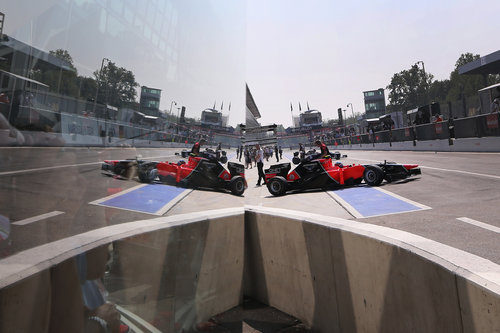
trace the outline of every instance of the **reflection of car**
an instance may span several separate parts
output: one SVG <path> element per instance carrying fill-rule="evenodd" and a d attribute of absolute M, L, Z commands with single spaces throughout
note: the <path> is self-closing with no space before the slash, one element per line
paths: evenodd
<path fill-rule="evenodd" d="M 292 161 L 295 164 L 299 164 L 302 160 L 306 159 L 310 160 L 315 158 L 314 157 L 320 155 L 318 154 L 320 153 L 316 152 L 316 149 L 312 149 L 307 152 L 301 151 L 295 152 Z M 347 156 L 348 155 L 343 155 L 338 151 L 334 151 L 336 152 L 330 153 L 331 158 L 336 159 L 334 160 L 339 160 L 342 158 L 346 158 Z"/>
<path fill-rule="evenodd" d="M 219 162 L 215 156 L 210 155 L 200 154 L 200 156 L 189 156 L 188 162 L 180 161 L 178 163 L 160 162 L 149 162 L 138 164 L 138 176 L 141 182 L 149 183 L 158 180 L 165 183 L 169 183 L 189 187 L 228 189 L 235 195 L 242 195 L 247 185 L 244 176 L 244 165 L 229 161 L 227 169 Z"/>
<path fill-rule="evenodd" d="M 209 158 L 207 159 L 212 159 L 214 158 L 223 164 L 227 163 L 227 155 L 226 151 L 221 150 L 217 150 L 215 151 L 209 148 L 208 148 L 204 151 L 200 152 L 199 156 Z M 187 150 L 183 150 L 180 155 L 184 158 L 188 158 L 191 154 L 191 151 Z M 175 154 L 178 155 L 178 153 Z"/>
<path fill-rule="evenodd" d="M 273 165 L 265 171 L 265 177 L 267 186 L 270 193 L 276 196 L 284 195 L 287 191 L 311 189 L 324 189 L 334 187 L 354 185 L 359 184 L 364 180 L 366 184 L 373 186 L 377 186 L 381 184 L 384 179 L 389 182 L 406 178 L 421 173 L 417 165 L 404 165 L 391 162 L 369 165 L 358 165 L 354 164 L 345 166 L 337 162 L 334 165 L 331 158 L 319 159 L 310 159 L 306 158 L 291 172 L 291 163 L 285 163 Z"/>
<path fill-rule="evenodd" d="M 122 178 L 131 179 L 137 175 L 137 169 L 138 165 L 148 162 L 148 161 L 136 159 L 127 159 L 125 160 L 105 160 L 101 165 L 101 169 L 104 174 L 111 176 L 117 176 Z"/>

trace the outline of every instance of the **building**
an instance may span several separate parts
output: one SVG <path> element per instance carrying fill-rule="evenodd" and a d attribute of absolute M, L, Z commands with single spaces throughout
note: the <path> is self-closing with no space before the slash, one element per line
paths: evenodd
<path fill-rule="evenodd" d="M 376 90 L 368 91 L 363 92 L 364 96 L 364 102 L 365 106 L 366 118 L 369 119 L 377 118 L 385 114 L 386 107 L 384 89 L 381 88 Z"/>
<path fill-rule="evenodd" d="M 246 85 L 246 126 L 242 127 L 245 133 L 243 140 L 242 140 L 245 145 L 253 145 L 258 143 L 262 145 L 277 145 L 277 140 L 276 131 L 277 125 L 275 124 L 263 126 L 257 121 L 261 116 L 260 112 L 250 91 L 248 85 Z"/>
<path fill-rule="evenodd" d="M 149 116 L 158 117 L 159 115 L 159 109 L 161 94 L 161 90 L 156 88 L 152 88 L 145 86 L 141 86 L 140 104 L 140 108 L 142 113 Z"/>
<path fill-rule="evenodd" d="M 201 118 L 201 126 L 222 127 L 223 125 L 223 117 L 222 113 L 213 108 L 209 108 L 202 111 Z"/>
<path fill-rule="evenodd" d="M 299 126 L 302 127 L 311 127 L 309 128 L 317 127 L 321 127 L 322 125 L 322 117 L 321 113 L 317 110 L 308 110 L 300 114 L 299 122 Z"/>
<path fill-rule="evenodd" d="M 255 127 L 260 126 L 258 120 L 261 116 L 257 106 L 251 93 L 249 89 L 248 85 L 246 85 L 246 126 L 249 127 Z"/>

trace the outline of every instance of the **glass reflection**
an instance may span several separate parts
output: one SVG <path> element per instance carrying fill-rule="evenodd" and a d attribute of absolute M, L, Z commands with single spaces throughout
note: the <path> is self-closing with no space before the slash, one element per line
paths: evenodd
<path fill-rule="evenodd" d="M 244 171 L 234 164 L 241 137 L 239 126 L 243 119 L 244 97 L 244 61 L 245 3 L 241 1 L 201 2 L 175 0 L 127 1 L 109 0 L 22 0 L 2 4 L 0 19 L 0 135 L 0 258 L 6 258 L 38 246 L 116 224 L 199 211 L 243 206 L 243 196 L 231 195 L 230 179 L 244 176 Z M 31 309 L 33 320 L 25 325 L 15 315 L 9 322 L 15 330 L 50 331 L 99 331 L 100 322 L 89 318 L 94 316 L 105 320 L 113 332 L 121 330 L 116 315 L 126 311 L 131 295 L 120 294 L 120 286 L 134 289 L 139 282 L 158 286 L 165 273 L 160 269 L 133 280 L 123 280 L 122 268 L 117 270 L 117 251 L 121 251 L 120 260 L 133 260 L 127 250 L 134 241 L 120 242 L 81 254 L 27 282 L 40 296 L 40 304 L 51 299 L 54 305 L 62 304 L 59 316 L 67 305 L 68 318 L 57 322 Z M 131 312 L 138 311 L 154 329 L 179 331 L 194 324 L 193 310 L 198 305 L 187 293 L 184 313 L 177 320 L 179 327 L 172 327 L 173 320 L 156 319 L 162 316 L 149 308 L 128 308 Z M 204 164 L 197 184 L 164 183 L 171 179 L 161 172 L 160 164 L 174 169 L 175 176 L 184 179 L 187 168 Z M 193 145 L 203 138 L 207 141 L 199 153 L 206 162 L 193 164 L 196 156 L 189 156 Z M 194 258 L 177 255 L 173 249 L 160 248 L 170 261 L 190 263 Z M 158 172 L 154 179 L 140 179 L 142 163 L 155 166 Z M 84 304 L 84 316 L 74 308 L 75 304 Z M 101 170 L 103 161 L 110 161 L 111 170 Z M 170 244 L 176 244 L 179 233 L 169 236 Z M 2 315 L 20 310 L 2 307 Z M 10 296 L 8 289 L 0 291 L 6 300 Z M 140 248 L 141 256 L 147 255 L 145 248 Z M 169 294 L 164 289 L 155 296 Z M 67 300 L 58 303 L 59 298 L 67 296 Z M 102 171 L 109 171 L 109 177 L 102 175 Z M 211 178 L 213 183 L 200 183 Z M 200 247 L 195 255 L 203 255 Z M 223 181 L 228 185 L 215 186 Z"/>

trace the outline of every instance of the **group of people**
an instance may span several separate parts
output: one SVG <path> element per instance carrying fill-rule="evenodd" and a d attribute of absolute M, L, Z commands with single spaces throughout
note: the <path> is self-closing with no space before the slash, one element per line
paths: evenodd
<path fill-rule="evenodd" d="M 260 147 L 260 145 L 256 145 L 254 146 L 239 146 L 237 149 L 237 153 L 238 159 L 241 163 L 241 159 L 244 158 L 245 165 L 246 169 L 251 168 L 253 166 L 257 166 L 258 160 L 258 151 L 257 146 L 259 146 L 259 149 L 262 150 L 262 159 L 266 159 L 266 161 L 269 161 L 269 158 L 273 158 L 274 155 L 278 163 L 282 157 L 283 151 L 281 146 L 274 145 L 276 146 L 272 147 L 273 146 Z"/>
<path fill-rule="evenodd" d="M 256 186 L 261 186 L 261 181 L 265 184 L 265 176 L 263 168 L 264 158 L 267 161 L 275 155 L 277 163 L 282 157 L 283 151 L 281 146 L 273 146 L 261 147 L 258 143 L 254 146 L 239 146 L 237 149 L 237 155 L 239 162 L 244 155 L 245 167 L 247 169 L 252 169 L 253 165 L 257 167 L 259 177 Z M 316 140 L 315 144 L 321 151 L 312 157 L 315 159 L 318 158 L 327 158 L 330 153 L 325 143 L 320 140 Z M 206 143 L 206 138 L 202 138 L 194 144 L 191 150 L 191 154 L 195 156 L 199 155 L 201 146 Z M 305 146 L 300 142 L 299 148 L 301 159 L 305 157 Z M 217 148 L 218 149 L 222 148 L 220 142 Z"/>

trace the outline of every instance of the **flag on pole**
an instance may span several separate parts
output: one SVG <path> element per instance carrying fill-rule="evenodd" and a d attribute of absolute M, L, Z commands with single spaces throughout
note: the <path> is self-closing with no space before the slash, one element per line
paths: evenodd
<path fill-rule="evenodd" d="M 290 104 L 291 112 L 293 112 L 293 107 L 291 101 Z"/>
<path fill-rule="evenodd" d="M 307 103 L 307 109 L 310 110 L 310 108 L 308 102 Z"/>
<path fill-rule="evenodd" d="M 301 111 L 301 105 L 299 101 L 299 111 Z"/>
<path fill-rule="evenodd" d="M 214 104 L 213 109 L 215 110 L 216 105 L 216 101 L 214 101 Z"/>
<path fill-rule="evenodd" d="M 221 112 L 223 109 L 223 101 L 221 104 Z"/>
<path fill-rule="evenodd" d="M 231 109 L 231 103 L 230 101 L 229 108 L 229 112 Z"/>

